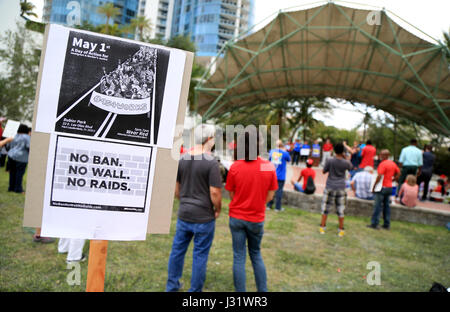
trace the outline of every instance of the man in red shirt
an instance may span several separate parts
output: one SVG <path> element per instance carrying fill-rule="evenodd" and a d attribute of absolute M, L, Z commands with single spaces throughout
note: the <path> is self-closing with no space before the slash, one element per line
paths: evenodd
<path fill-rule="evenodd" d="M 322 163 L 322 167 L 324 167 L 326 163 L 327 159 L 331 158 L 332 156 L 333 149 L 333 145 L 328 138 L 323 146 Z"/>
<path fill-rule="evenodd" d="M 360 164 L 359 167 L 360 169 L 364 169 L 367 165 L 368 166 L 374 167 L 374 158 L 376 155 L 376 149 L 372 144 L 370 140 L 369 139 L 366 143 L 366 145 L 363 149 L 361 155 L 362 159 Z"/>
<path fill-rule="evenodd" d="M 305 191 L 307 184 L 308 177 L 312 176 L 313 181 L 314 181 L 316 174 L 315 170 L 312 167 L 314 161 L 312 159 L 308 159 L 306 163 L 307 167 L 302 170 L 299 177 L 297 181 L 293 180 L 290 182 L 294 185 L 294 189 L 300 192 L 305 192 Z M 302 180 L 303 177 L 303 185 L 300 185 L 300 181 Z"/>
<path fill-rule="evenodd" d="M 400 169 L 393 161 L 388 159 L 390 154 L 389 150 L 381 150 L 380 156 L 381 160 L 377 170 L 378 174 L 372 190 L 375 196 L 374 211 L 372 216 L 371 223 L 368 227 L 375 229 L 379 229 L 379 215 L 382 209 L 383 211 L 383 218 L 384 220 L 383 229 L 390 230 L 390 197 L 392 194 L 392 184 L 393 180 L 398 181 L 400 173 Z M 382 187 L 380 191 L 376 192 L 375 190 L 378 183 L 382 183 Z"/>

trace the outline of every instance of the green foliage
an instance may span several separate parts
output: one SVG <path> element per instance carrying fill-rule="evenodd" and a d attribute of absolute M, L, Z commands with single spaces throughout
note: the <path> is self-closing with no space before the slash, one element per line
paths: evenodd
<path fill-rule="evenodd" d="M 334 144 L 339 142 L 346 141 L 350 146 L 355 141 L 361 140 L 356 130 L 357 129 L 349 130 L 343 129 L 339 129 L 333 126 L 329 126 L 325 125 L 322 121 L 318 121 L 315 126 L 311 130 L 311 138 L 314 139 L 322 138 L 324 140 L 329 139 Z"/>
<path fill-rule="evenodd" d="M 13 119 L 20 120 L 31 120 L 36 87 L 40 55 L 40 51 L 32 38 L 33 34 L 26 30 L 24 26 L 18 23 L 16 31 L 8 30 L 0 39 L 1 44 L 0 55 L 1 65 L 7 68 L 1 73 L 0 80 L 0 115 Z"/>
<path fill-rule="evenodd" d="M 44 33 L 45 31 L 45 24 L 29 20 L 26 20 L 26 24 L 25 25 L 26 29 L 33 31 L 39 32 L 40 33 Z"/>
<path fill-rule="evenodd" d="M 34 4 L 31 3 L 26 0 L 22 0 L 20 3 L 20 12 L 21 10 L 20 16 L 25 18 L 26 19 L 25 15 L 29 16 L 38 17 L 36 13 L 35 13 L 32 11 L 36 8 Z"/>

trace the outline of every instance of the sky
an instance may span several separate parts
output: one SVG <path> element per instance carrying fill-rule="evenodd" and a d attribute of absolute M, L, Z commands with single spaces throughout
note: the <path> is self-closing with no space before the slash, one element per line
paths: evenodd
<path fill-rule="evenodd" d="M 391 11 L 410 24 L 420 29 L 422 32 L 408 25 L 396 17 L 391 15 L 390 16 L 403 27 L 417 36 L 429 41 L 433 40 L 422 33 L 423 32 L 435 39 L 443 41 L 443 31 L 449 31 L 450 27 L 450 18 L 447 16 L 450 11 L 450 0 L 444 0 L 367 0 L 341 1 L 335 0 L 336 4 L 359 7 L 353 3 L 358 3 L 366 6 L 358 6 L 364 9 L 372 9 L 366 5 L 375 6 L 374 9 L 385 7 L 387 11 Z M 306 5 L 313 3 L 319 5 L 327 1 L 301 0 L 255 0 L 255 19 L 256 29 L 260 28 L 271 20 L 280 9 L 304 9 Z M 328 125 L 332 125 L 339 128 L 352 129 L 361 122 L 363 115 L 357 112 L 353 109 L 351 104 L 340 105 L 341 109 L 336 109 L 331 116 L 316 115 L 316 118 L 322 120 Z M 0 0 L 0 34 L 6 29 L 13 27 L 18 16 L 19 0 Z M 44 0 L 31 0 L 31 2 L 36 5 L 36 13 L 41 17 Z M 375 112 L 374 108 L 369 111 Z"/>

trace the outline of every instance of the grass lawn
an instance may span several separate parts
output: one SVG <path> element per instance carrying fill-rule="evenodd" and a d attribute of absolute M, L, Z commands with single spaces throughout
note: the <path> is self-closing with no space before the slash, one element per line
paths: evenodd
<path fill-rule="evenodd" d="M 450 288 L 450 234 L 448 229 L 402 222 L 392 222 L 392 231 L 376 231 L 366 228 L 368 218 L 346 217 L 346 236 L 342 238 L 337 237 L 337 216 L 330 215 L 326 235 L 318 234 L 319 214 L 310 213 L 286 206 L 286 211 L 279 213 L 269 211 L 266 216 L 265 231 L 262 243 L 262 252 L 267 271 L 269 291 L 289 292 L 298 291 L 428 291 L 434 280 Z M 84 291 L 87 272 L 87 261 L 81 264 L 81 285 L 69 286 L 66 281 L 69 271 L 66 267 L 65 255 L 58 254 L 56 243 L 44 245 L 31 242 L 33 229 L 22 227 L 24 195 L 7 192 L 8 174 L 0 167 L 0 291 Z M 175 228 L 177 202 L 175 204 L 170 235 L 148 235 L 146 241 L 134 242 L 109 242 L 106 274 L 105 291 L 164 291 L 167 274 L 167 264 Z M 209 258 L 207 275 L 204 291 L 233 291 L 231 237 L 228 226 L 228 202 L 225 201 L 223 212 L 217 222 L 215 237 Z M 365 267 L 369 261 L 378 261 L 381 267 L 381 285 L 369 286 L 364 277 L 371 271 Z M 184 276 L 185 291 L 189 286 L 192 258 L 192 245 L 186 256 Z M 256 291 L 251 263 L 247 259 L 247 290 Z M 88 254 L 88 242 L 85 246 L 85 253 Z"/>

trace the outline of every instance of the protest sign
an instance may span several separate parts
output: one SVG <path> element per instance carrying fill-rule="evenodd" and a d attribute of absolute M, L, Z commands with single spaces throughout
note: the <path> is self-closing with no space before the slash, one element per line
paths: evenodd
<path fill-rule="evenodd" d="M 193 58 L 192 53 L 105 35 L 76 30 L 56 25 L 49 25 L 46 30 L 38 82 L 37 101 L 34 114 L 24 218 L 24 226 L 42 227 L 42 236 L 96 239 L 101 240 L 143 240 L 146 233 L 169 233 L 177 166 L 178 162 L 171 155 L 174 142 L 182 135 L 175 132 L 175 125 L 183 125 Z"/>
<path fill-rule="evenodd" d="M 20 125 L 20 122 L 12 120 L 8 120 L 3 131 L 2 136 L 6 138 L 12 138 L 16 135 Z"/>

